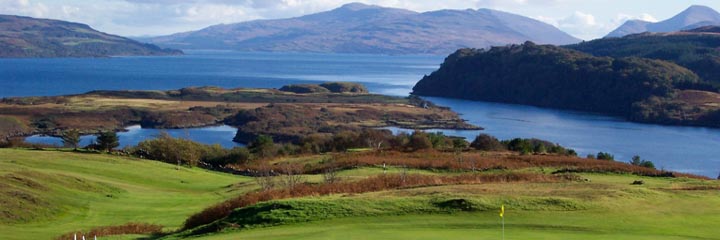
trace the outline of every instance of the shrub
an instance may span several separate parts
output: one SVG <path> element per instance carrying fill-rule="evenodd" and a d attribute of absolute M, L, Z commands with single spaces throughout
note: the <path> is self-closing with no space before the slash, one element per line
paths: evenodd
<path fill-rule="evenodd" d="M 248 163 L 251 159 L 251 153 L 247 148 L 243 147 L 235 147 L 229 150 L 224 149 L 218 145 L 211 148 L 214 154 L 207 153 L 206 156 L 202 156 L 202 161 L 212 165 L 219 166 L 230 164 L 244 164 Z"/>
<path fill-rule="evenodd" d="M 437 149 L 444 149 L 451 145 L 452 143 L 452 139 L 446 136 L 441 132 L 438 132 L 434 133 L 428 133 L 428 137 L 432 145 L 432 148 Z"/>
<path fill-rule="evenodd" d="M 408 147 L 415 151 L 420 150 L 429 149 L 433 148 L 433 145 L 430 139 L 428 134 L 422 131 L 416 131 L 410 136 L 410 140 L 408 146 Z"/>
<path fill-rule="evenodd" d="M 474 139 L 470 145 L 473 148 L 478 150 L 489 151 L 497 151 L 506 150 L 506 147 L 496 138 L 490 135 L 486 134 L 480 134 Z"/>
<path fill-rule="evenodd" d="M 599 160 L 603 160 L 614 161 L 614 155 L 610 154 L 611 153 L 602 152 L 598 152 L 597 156 L 595 157 Z"/>
<path fill-rule="evenodd" d="M 143 141 L 136 146 L 129 149 L 130 153 L 136 156 L 170 163 L 185 164 L 191 166 L 196 166 L 201 162 L 215 166 L 223 166 L 229 164 L 245 164 L 250 161 L 251 155 L 247 148 L 242 147 L 238 147 L 228 150 L 217 144 L 213 145 L 206 145 L 186 139 L 179 138 L 175 138 L 166 133 L 162 133 L 157 138 Z"/>
<path fill-rule="evenodd" d="M 453 138 L 452 143 L 453 149 L 456 150 L 462 150 L 466 149 L 469 145 L 468 142 L 461 138 Z"/>
<path fill-rule="evenodd" d="M 641 158 L 641 157 L 637 155 L 633 156 L 630 162 L 630 164 L 643 167 L 655 169 L 654 163 L 651 163 L 653 162 L 642 159 Z"/>

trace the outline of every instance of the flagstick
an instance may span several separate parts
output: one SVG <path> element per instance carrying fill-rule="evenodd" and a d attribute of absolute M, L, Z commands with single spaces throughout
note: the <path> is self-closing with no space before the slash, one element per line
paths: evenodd
<path fill-rule="evenodd" d="M 502 218 L 502 238 L 503 240 L 505 239 L 505 235 L 504 232 L 505 234 L 504 228 L 505 230 L 504 225 L 504 215 Z"/>

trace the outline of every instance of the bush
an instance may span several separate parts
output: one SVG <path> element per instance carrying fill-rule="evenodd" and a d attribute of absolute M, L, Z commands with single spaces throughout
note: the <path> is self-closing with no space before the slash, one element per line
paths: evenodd
<path fill-rule="evenodd" d="M 599 152 L 596 157 L 599 160 L 603 160 L 614 161 L 614 155 L 613 155 L 609 153 L 603 152 Z"/>
<path fill-rule="evenodd" d="M 225 150 L 220 147 L 220 149 L 212 149 L 218 154 L 208 154 L 208 156 L 202 156 L 203 161 L 209 164 L 217 166 L 221 166 L 229 164 L 244 164 L 248 163 L 251 159 L 251 153 L 247 148 L 243 147 L 235 147 L 229 150 Z"/>
<path fill-rule="evenodd" d="M 528 139 L 527 139 L 516 138 L 509 141 L 505 141 L 503 142 L 507 147 L 508 150 L 519 152 L 524 155 L 527 154 L 532 153 L 534 149 L 534 147 L 530 140 Z"/>
<path fill-rule="evenodd" d="M 215 166 L 223 166 L 229 164 L 241 164 L 248 163 L 251 159 L 251 155 L 248 149 L 244 147 L 238 147 L 228 150 L 217 144 L 213 145 L 206 145 L 189 140 L 180 138 L 174 138 L 166 133 L 162 133 L 157 138 L 143 141 L 136 146 L 129 149 L 130 153 L 136 156 L 170 163 L 185 164 L 191 166 L 196 166 L 201 162 Z"/>
<path fill-rule="evenodd" d="M 408 144 L 408 147 L 415 151 L 420 150 L 429 149 L 433 148 L 433 145 L 428 134 L 424 132 L 420 131 L 416 131 L 410 136 L 410 140 Z"/>
<path fill-rule="evenodd" d="M 653 162 L 642 159 L 641 158 L 641 157 L 637 155 L 633 156 L 630 162 L 630 164 L 643 167 L 655 169 L 654 163 L 651 163 Z"/>
<path fill-rule="evenodd" d="M 486 134 L 481 134 L 477 136 L 476 137 L 470 145 L 470 147 L 471 147 L 478 150 L 489 151 L 498 151 L 507 150 L 505 146 L 496 138 L 490 135 Z"/>

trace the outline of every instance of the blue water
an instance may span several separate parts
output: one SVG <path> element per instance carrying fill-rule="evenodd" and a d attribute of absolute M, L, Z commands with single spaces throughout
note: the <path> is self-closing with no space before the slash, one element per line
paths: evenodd
<path fill-rule="evenodd" d="M 692 127 L 678 127 L 633 123 L 616 118 L 593 114 L 549 109 L 518 105 L 439 98 L 426 98 L 438 104 L 450 107 L 461 114 L 463 118 L 476 125 L 484 127 L 484 131 L 428 130 L 429 131 L 441 131 L 447 135 L 466 137 L 471 142 L 479 133 L 486 133 L 502 139 L 523 138 L 537 138 L 551 141 L 576 150 L 581 157 L 602 151 L 612 153 L 617 161 L 629 161 L 635 154 L 654 162 L 656 167 L 665 169 L 716 177 L 720 171 L 720 129 L 715 129 Z M 409 130 L 394 128 L 389 128 L 396 132 Z"/>
<path fill-rule="evenodd" d="M 189 86 L 262 87 L 278 88 L 284 84 L 299 83 L 314 83 L 326 81 L 353 81 L 365 83 L 372 92 L 377 93 L 402 96 L 408 93 L 416 81 L 435 70 L 443 60 L 443 56 L 400 56 L 332 54 L 268 53 L 243 53 L 220 51 L 190 51 L 184 56 L 160 57 L 130 57 L 91 59 L 0 59 L 0 97 L 73 94 L 99 89 L 117 89 L 158 90 L 175 89 Z M 546 139 L 577 150 L 582 155 L 603 151 L 612 153 L 620 161 L 627 161 L 636 154 L 655 163 L 662 168 L 716 177 L 720 171 L 720 130 L 692 127 L 675 127 L 632 123 L 615 118 L 590 114 L 513 105 L 435 98 L 429 98 L 441 105 L 448 106 L 459 112 L 472 123 L 487 128 L 483 132 L 505 139 L 518 137 Z M 184 130 L 169 130 L 170 134 L 206 143 L 217 143 L 227 147 L 236 146 L 231 141 L 235 131 L 230 126 Z M 159 134 L 159 130 L 134 128 L 120 135 L 122 145 L 133 145 L 142 140 Z M 443 131 L 448 135 L 460 135 L 471 139 L 481 131 Z M 47 137 L 33 136 L 27 141 L 59 143 L 57 139 Z"/>
<path fill-rule="evenodd" d="M 0 59 L 0 97 L 19 96 L 39 96 L 73 94 L 82 93 L 94 90 L 169 90 L 192 86 L 217 86 L 229 88 L 242 87 L 265 88 L 279 88 L 286 84 L 305 83 L 316 83 L 328 81 L 348 81 L 363 82 L 373 92 L 392 95 L 407 95 L 411 86 L 423 75 L 436 69 L 443 58 L 438 56 L 393 56 L 371 55 L 271 53 L 242 53 L 226 51 L 188 51 L 188 55 L 180 56 L 156 57 L 77 58 L 43 59 Z"/>
<path fill-rule="evenodd" d="M 139 126 L 130 126 L 123 132 L 119 132 L 118 136 L 120 144 L 119 148 L 124 148 L 128 146 L 134 146 L 143 140 L 155 138 L 164 132 L 174 137 L 189 139 L 194 141 L 201 142 L 208 144 L 218 144 L 226 148 L 230 148 L 243 145 L 232 141 L 237 129 L 229 126 L 218 126 L 198 128 L 182 129 L 144 129 Z M 26 142 L 33 143 L 41 143 L 62 146 L 62 141 L 56 137 L 40 135 L 35 135 L 26 138 Z M 93 135 L 81 136 L 80 146 L 85 146 L 94 142 L 97 138 Z"/>

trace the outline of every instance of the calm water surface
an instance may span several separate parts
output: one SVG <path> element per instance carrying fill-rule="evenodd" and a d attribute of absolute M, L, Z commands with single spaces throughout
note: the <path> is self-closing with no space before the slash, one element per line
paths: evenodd
<path fill-rule="evenodd" d="M 403 56 L 327 54 L 271 53 L 244 53 L 220 51 L 190 51 L 186 56 L 160 57 L 129 57 L 94 59 L 0 59 L 0 97 L 74 94 L 101 89 L 167 90 L 191 86 L 251 87 L 278 88 L 285 84 L 300 83 L 316 83 L 326 81 L 353 81 L 365 83 L 373 93 L 405 96 L 417 80 L 435 70 L 443 60 L 443 56 Z M 519 137 L 546 139 L 575 149 L 582 155 L 604 151 L 614 154 L 618 160 L 627 161 L 636 154 L 655 163 L 658 167 L 716 177 L 720 171 L 720 130 L 691 127 L 675 127 L 632 123 L 615 118 L 596 115 L 523 106 L 437 98 L 429 98 L 437 103 L 450 107 L 459 112 L 472 123 L 486 128 L 485 132 L 503 139 Z M 236 146 L 231 140 L 236 130 L 227 126 L 168 131 L 173 135 L 212 144 L 217 143 L 227 147 Z M 133 145 L 142 140 L 157 135 L 160 130 L 131 127 L 128 132 L 120 133 L 121 145 Z M 472 138 L 481 131 L 443 131 L 448 135 L 458 135 Z M 60 143 L 56 138 L 33 136 L 27 139 L 32 142 Z M 92 137 L 84 137 L 87 143 Z"/>
<path fill-rule="evenodd" d="M 133 146 L 144 140 L 155 138 L 164 132 L 174 137 L 180 137 L 207 144 L 218 144 L 226 148 L 230 148 L 243 145 L 232 141 L 237 129 L 230 126 L 218 126 L 198 128 L 182 129 L 145 129 L 138 126 L 127 127 L 125 132 L 119 132 L 118 135 L 121 149 L 127 146 Z M 26 138 L 26 142 L 50 144 L 62 146 L 62 140 L 56 137 L 39 135 L 35 135 Z M 81 146 L 88 145 L 95 141 L 96 137 L 91 135 L 81 137 Z"/>

